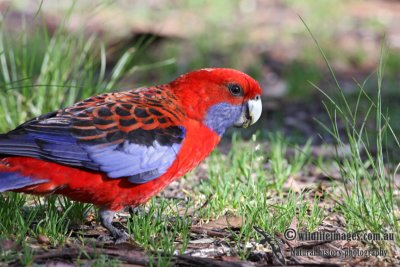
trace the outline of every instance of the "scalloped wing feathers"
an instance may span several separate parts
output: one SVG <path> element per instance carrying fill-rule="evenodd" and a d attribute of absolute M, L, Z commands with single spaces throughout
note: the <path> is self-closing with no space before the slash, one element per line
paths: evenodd
<path fill-rule="evenodd" d="M 133 91 L 104 94 L 92 97 L 80 102 L 69 108 L 47 114 L 31 120 L 5 135 L 0 136 L 0 154 L 23 156 L 38 158 L 66 165 L 87 168 L 93 170 L 106 172 L 109 178 L 120 178 L 127 177 L 131 183 L 144 183 L 156 178 L 165 173 L 175 159 L 185 135 L 185 129 L 181 123 L 185 116 L 176 98 L 171 92 L 160 87 L 144 88 Z"/>

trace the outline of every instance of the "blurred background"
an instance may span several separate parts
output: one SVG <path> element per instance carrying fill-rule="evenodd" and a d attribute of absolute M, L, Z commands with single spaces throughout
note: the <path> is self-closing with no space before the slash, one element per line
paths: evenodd
<path fill-rule="evenodd" d="M 245 138 L 258 130 L 263 137 L 272 131 L 279 131 L 297 142 L 303 142 L 309 138 L 316 144 L 332 141 L 330 136 L 316 120 L 329 124 L 329 119 L 322 101 L 327 99 L 316 87 L 334 97 L 338 89 L 316 44 L 301 19 L 303 19 L 319 43 L 333 69 L 351 107 L 356 105 L 360 86 L 373 98 L 378 90 L 376 71 L 383 54 L 385 66 L 383 74 L 382 106 L 392 121 L 396 122 L 400 112 L 399 72 L 400 66 L 400 1 L 378 0 L 322 0 L 316 1 L 294 0 L 191 0 L 162 0 L 64 1 L 14 0 L 0 2 L 2 22 L 1 48 L 15 50 L 0 57 L 2 72 L 0 79 L 6 88 L 18 88 L 19 92 L 16 96 L 22 99 L 19 103 L 8 103 L 8 111 L 15 107 L 23 107 L 18 114 L 7 114 L 4 103 L 11 100 L 3 100 L 3 116 L 8 122 L 0 127 L 5 130 L 27 118 L 63 105 L 67 105 L 80 98 L 106 90 L 119 90 L 168 82 L 181 74 L 195 69 L 207 67 L 226 67 L 239 69 L 251 75 L 259 81 L 264 89 L 264 114 L 258 128 L 241 132 Z M 56 94 L 47 92 L 41 99 L 35 99 L 35 90 L 42 86 L 53 87 L 62 86 L 69 94 L 64 94 L 54 103 L 48 98 Z M 109 79 L 110 83 L 90 83 L 84 71 L 91 67 L 91 80 Z M 58 60 L 50 76 L 46 71 L 54 57 Z M 359 112 L 367 112 L 369 105 L 367 99 L 364 110 L 361 100 Z M 77 62 L 90 62 L 88 67 L 83 63 L 73 70 L 71 66 Z M 65 54 L 56 52 L 48 53 L 53 48 L 66 50 Z M 10 90 L 3 90 L 2 94 L 9 98 Z M 86 91 L 72 90 L 71 84 Z M 19 63 L 17 55 L 26 55 Z M 59 65 L 64 63 L 65 69 L 60 69 Z M 20 72 L 21 67 L 27 71 Z"/>

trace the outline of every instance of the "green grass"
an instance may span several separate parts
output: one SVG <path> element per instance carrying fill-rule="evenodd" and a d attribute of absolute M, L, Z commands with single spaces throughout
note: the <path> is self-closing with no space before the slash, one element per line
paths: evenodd
<path fill-rule="evenodd" d="M 17 37 L 1 29 L 0 43 L 0 130 L 5 131 L 32 117 L 70 105 L 77 101 L 101 92 L 109 91 L 116 88 L 116 84 L 120 81 L 123 76 L 135 70 L 135 66 L 132 66 L 131 62 L 138 48 L 133 47 L 126 50 L 112 68 L 106 65 L 106 53 L 104 47 L 95 36 L 85 37 L 82 32 L 75 35 L 69 33 L 61 26 L 51 37 L 45 29 L 38 29 L 32 34 L 25 30 L 21 30 Z"/>
<path fill-rule="evenodd" d="M 382 44 L 381 59 L 376 72 L 377 79 L 376 102 L 364 89 L 364 84 L 357 83 L 358 89 L 358 96 L 356 104 L 349 102 L 323 50 L 309 29 L 305 24 L 320 51 L 337 86 L 337 96 L 336 101 L 315 85 L 313 85 L 327 97 L 324 103 L 331 122 L 331 126 L 322 125 L 335 138 L 336 160 L 343 182 L 342 189 L 337 197 L 337 209 L 346 219 L 348 231 L 369 231 L 375 233 L 384 233 L 390 232 L 395 234 L 397 243 L 399 244 L 400 227 L 398 220 L 399 202 L 396 198 L 395 193 L 399 189 L 395 182 L 395 178 L 398 172 L 398 163 L 391 155 L 397 154 L 400 148 L 400 144 L 397 137 L 398 133 L 393 130 L 389 116 L 383 111 L 382 102 L 382 86 L 386 55 L 385 44 Z M 367 112 L 360 112 L 358 105 L 362 102 L 370 103 Z M 350 157 L 343 158 L 343 150 L 350 146 Z M 344 124 L 345 134 L 340 133 L 338 126 L 339 122 Z M 367 122 L 375 122 L 375 128 L 367 128 Z M 388 147 L 388 139 L 394 140 L 394 147 Z"/>
<path fill-rule="evenodd" d="M 0 197 L 0 214 L 0 218 L 2 218 L 0 222 L 0 232 L 2 237 L 7 236 L 12 236 L 16 239 L 22 241 L 30 231 L 30 227 L 37 215 L 37 210 L 31 209 L 25 209 L 26 201 L 26 195 L 8 193 L 10 194 L 1 194 Z"/>
<path fill-rule="evenodd" d="M 288 157 L 287 153 L 288 145 L 289 145 L 287 140 L 284 140 L 282 134 L 279 133 L 269 134 L 270 152 L 270 157 L 268 161 L 270 165 L 271 177 L 273 181 L 273 186 L 278 192 L 282 193 L 283 186 L 286 181 L 289 177 L 297 174 L 310 160 L 311 139 L 307 141 L 303 148 L 296 146 L 293 149 L 293 155 Z"/>
<path fill-rule="evenodd" d="M 160 258 L 173 255 L 176 249 L 174 242 L 179 239 L 181 244 L 180 254 L 185 251 L 189 236 L 191 223 L 191 218 L 178 213 L 179 207 L 179 203 L 173 200 L 169 201 L 162 199 L 158 200 L 152 199 L 148 205 L 148 210 L 145 212 L 141 212 L 138 214 L 131 214 L 131 218 L 127 222 L 128 233 L 134 236 L 136 241 L 147 250 L 156 252 L 156 253 Z M 189 207 L 190 203 L 185 203 L 185 207 Z"/>
<path fill-rule="evenodd" d="M 338 203 L 338 209 L 345 216 L 349 230 L 362 229 L 377 232 L 393 231 L 397 237 L 400 232 L 398 218 L 399 203 L 396 199 L 395 193 L 398 189 L 395 183 L 395 178 L 398 172 L 397 162 L 392 158 L 392 153 L 396 153 L 400 147 L 397 137 L 390 124 L 388 116 L 382 112 L 381 92 L 382 86 L 383 58 L 377 72 L 378 77 L 377 92 L 377 102 L 371 102 L 367 113 L 359 113 L 357 106 L 351 108 L 343 95 L 342 100 L 345 105 L 340 107 L 334 100 L 326 104 L 332 122 L 331 133 L 335 138 L 337 153 L 336 161 L 340 169 L 340 173 L 344 180 L 343 189 L 338 197 L 344 200 Z M 347 142 L 343 141 L 342 137 L 337 128 L 338 119 L 345 124 Z M 359 85 L 359 102 L 364 98 L 370 101 L 370 97 L 365 91 L 362 85 Z M 340 158 L 341 150 L 349 144 L 351 153 L 349 158 Z M 375 119 L 375 132 L 370 133 L 365 123 Z M 395 140 L 395 147 L 387 147 L 387 139 Z"/>

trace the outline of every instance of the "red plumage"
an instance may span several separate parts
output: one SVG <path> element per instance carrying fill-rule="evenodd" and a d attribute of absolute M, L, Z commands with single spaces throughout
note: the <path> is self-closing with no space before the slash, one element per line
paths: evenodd
<path fill-rule="evenodd" d="M 213 148 L 218 144 L 220 137 L 213 132 L 201 125 L 196 123 L 192 126 L 188 126 L 187 138 L 184 141 L 183 146 L 176 160 L 166 173 L 158 178 L 146 183 L 138 184 L 134 184 L 124 179 L 111 179 L 101 172 L 75 168 L 51 162 L 33 158 L 25 157 L 6 157 L 1 160 L 0 171 L 15 171 L 19 172 L 25 176 L 36 177 L 51 180 L 45 183 L 26 187 L 14 191 L 42 195 L 55 193 L 64 195 L 74 200 L 83 202 L 92 203 L 97 206 L 106 208 L 110 210 L 119 210 L 126 206 L 135 206 L 144 203 L 170 183 L 175 179 L 180 177 L 193 168 L 210 153 Z"/>

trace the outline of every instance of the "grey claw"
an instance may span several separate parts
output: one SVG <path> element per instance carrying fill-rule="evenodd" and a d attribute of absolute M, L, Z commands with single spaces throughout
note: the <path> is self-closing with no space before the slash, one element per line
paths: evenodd
<path fill-rule="evenodd" d="M 121 235 L 117 236 L 119 237 L 114 237 L 115 239 L 115 244 L 119 244 L 128 242 L 129 241 L 131 237 L 125 232 L 122 232 Z"/>
<path fill-rule="evenodd" d="M 132 237 L 127 234 L 124 230 L 119 229 L 112 225 L 112 222 L 115 212 L 109 210 L 103 209 L 99 210 L 100 219 L 102 226 L 108 229 L 115 241 L 115 244 L 118 244 L 127 242 Z"/>

